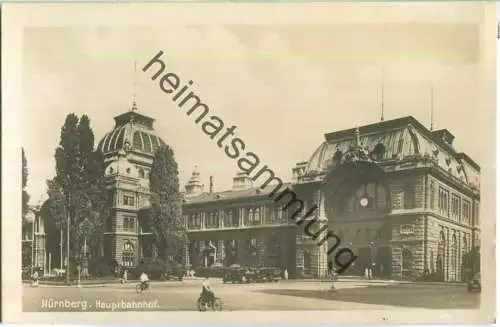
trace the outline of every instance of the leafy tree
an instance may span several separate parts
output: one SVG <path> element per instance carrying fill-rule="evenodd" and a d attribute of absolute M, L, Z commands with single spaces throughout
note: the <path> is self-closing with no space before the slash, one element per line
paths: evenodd
<path fill-rule="evenodd" d="M 24 218 L 27 213 L 29 210 L 29 205 L 28 205 L 30 197 L 26 189 L 27 184 L 28 180 L 28 175 L 27 160 L 26 160 L 24 148 L 22 148 L 22 217 Z"/>
<path fill-rule="evenodd" d="M 80 249 L 83 244 L 82 239 L 87 236 L 88 245 L 97 253 L 100 246 L 103 222 L 107 194 L 104 182 L 104 160 L 101 152 L 94 152 L 94 136 L 88 116 L 84 115 L 79 119 L 74 113 L 67 115 L 61 131 L 59 147 L 55 151 L 56 169 L 56 175 L 49 186 L 49 198 L 52 199 L 50 206 L 57 227 L 66 230 L 67 213 L 69 214 L 70 224 L 70 258 L 74 259 L 78 257 Z"/>
<path fill-rule="evenodd" d="M 153 233 L 155 242 L 159 251 L 160 256 L 167 262 L 177 261 L 179 264 L 183 243 L 186 236 L 185 226 L 182 221 L 182 201 L 179 189 L 178 166 L 175 160 L 173 150 L 168 146 L 162 146 L 156 151 L 152 167 L 150 173 L 149 181 L 151 196 L 151 210 L 150 227 Z"/>

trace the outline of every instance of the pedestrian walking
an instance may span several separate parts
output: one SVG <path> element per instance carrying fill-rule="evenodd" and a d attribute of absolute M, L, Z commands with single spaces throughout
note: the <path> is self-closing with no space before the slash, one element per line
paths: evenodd
<path fill-rule="evenodd" d="M 33 275 L 32 278 L 32 286 L 36 287 L 37 285 L 38 287 L 39 276 L 38 272 L 39 271 L 35 270 Z"/>
<path fill-rule="evenodd" d="M 338 295 L 340 295 L 339 294 L 335 285 L 336 283 L 337 275 L 336 271 L 334 267 L 332 267 L 329 272 L 329 273 L 331 280 L 331 286 L 329 290 L 329 291 L 334 292 Z"/>
<path fill-rule="evenodd" d="M 122 279 L 122 284 L 123 284 L 127 283 L 128 279 L 128 270 L 126 269 L 124 269 Z"/>
<path fill-rule="evenodd" d="M 284 280 L 288 280 L 288 273 L 286 268 L 285 267 L 283 274 L 283 276 Z"/>

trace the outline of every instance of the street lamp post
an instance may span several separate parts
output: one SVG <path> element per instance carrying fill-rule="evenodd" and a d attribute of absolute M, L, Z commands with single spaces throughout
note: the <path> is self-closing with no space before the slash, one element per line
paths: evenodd
<path fill-rule="evenodd" d="M 67 209 L 66 210 L 67 230 L 67 242 L 66 247 L 67 245 L 67 256 L 66 275 L 66 281 L 69 286 L 70 282 L 70 214 L 71 206 L 70 202 L 71 198 L 69 193 L 66 193 L 66 198 L 67 206 L 66 204 Z"/>

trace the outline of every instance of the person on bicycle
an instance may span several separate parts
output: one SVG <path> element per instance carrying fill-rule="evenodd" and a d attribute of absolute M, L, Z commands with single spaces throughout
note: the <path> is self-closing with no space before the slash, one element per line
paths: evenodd
<path fill-rule="evenodd" d="M 149 280 L 148 275 L 144 272 L 143 272 L 140 277 L 141 287 L 144 290 L 148 289 L 149 285 Z"/>
<path fill-rule="evenodd" d="M 213 304 L 213 302 L 215 298 L 215 294 L 213 290 L 210 285 L 209 281 L 209 277 L 206 277 L 202 285 L 202 294 L 201 294 L 203 301 L 206 305 L 209 304 Z"/>

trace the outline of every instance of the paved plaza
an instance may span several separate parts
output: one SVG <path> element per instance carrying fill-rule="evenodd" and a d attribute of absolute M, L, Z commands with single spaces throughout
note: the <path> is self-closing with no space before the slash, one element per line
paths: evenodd
<path fill-rule="evenodd" d="M 396 282 L 379 282 L 349 281 L 337 283 L 338 293 L 328 291 L 331 283 L 314 281 L 283 281 L 272 284 L 225 284 L 214 282 L 213 287 L 224 304 L 224 311 L 247 310 L 385 310 L 400 308 L 455 309 L 473 309 L 479 305 L 479 294 L 467 292 L 465 286 L 432 285 L 426 284 L 400 284 Z M 196 310 L 196 303 L 201 287 L 201 281 L 193 280 L 181 282 L 154 283 L 150 292 L 139 294 L 135 293 L 135 282 L 124 285 L 110 285 L 77 287 L 73 286 L 54 286 L 24 287 L 23 307 L 24 311 L 111 311 L 111 303 L 151 303 L 150 308 L 137 309 L 131 308 L 116 308 L 115 311 L 144 310 L 158 311 L 167 310 Z M 53 304 L 65 302 L 73 304 L 69 307 L 61 308 Z"/>

